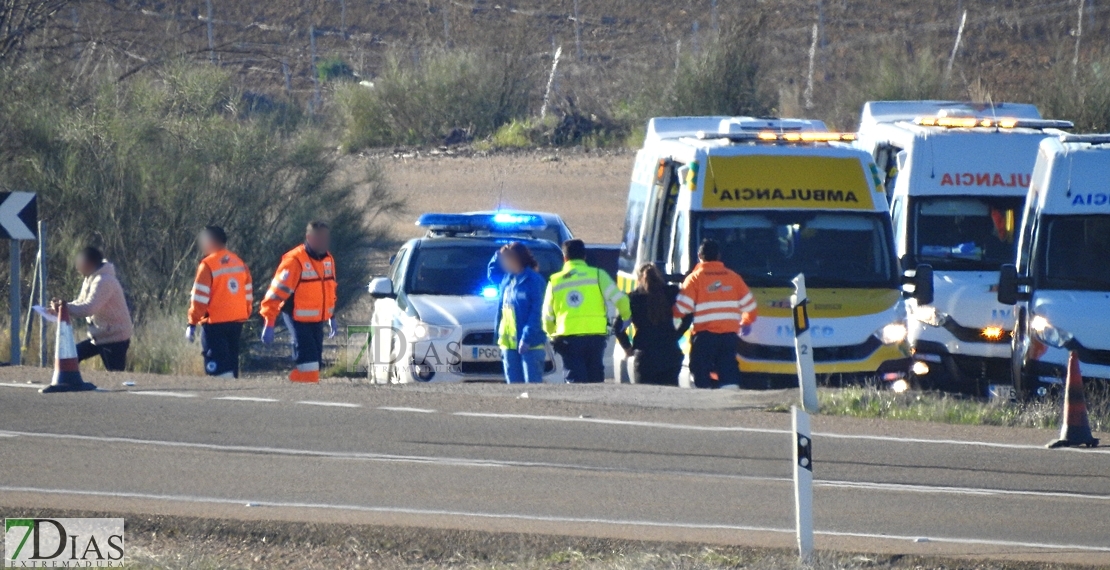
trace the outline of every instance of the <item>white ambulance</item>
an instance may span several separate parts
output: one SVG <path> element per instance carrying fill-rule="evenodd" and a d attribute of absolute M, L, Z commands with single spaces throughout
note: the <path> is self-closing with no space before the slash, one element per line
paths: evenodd
<path fill-rule="evenodd" d="M 913 355 L 908 382 L 923 387 L 986 395 L 990 385 L 1007 376 L 1010 364 L 1012 308 L 999 304 L 995 298 L 998 268 L 1013 261 L 1024 202 L 1040 142 L 1072 125 L 1066 121 L 1043 121 L 1034 105 L 1004 103 L 987 106 L 939 101 L 877 102 L 864 105 L 857 145 L 874 156 L 890 196 L 897 255 L 904 271 L 928 264 L 935 273 L 935 302 L 929 306 L 908 301 L 908 337 Z"/>
<path fill-rule="evenodd" d="M 1070 135 L 1047 139 L 1041 143 L 1021 229 L 1016 265 L 1003 266 L 999 282 L 998 301 L 1015 306 L 1012 376 L 1018 392 L 1027 395 L 1063 381 L 1069 351 L 1077 352 L 1083 377 L 1110 379 L 1110 202 L 1110 134 L 1097 135 Z"/>
<path fill-rule="evenodd" d="M 678 282 L 695 266 L 697 245 L 709 237 L 721 245 L 723 262 L 746 280 L 759 303 L 759 318 L 748 333 L 738 339 L 737 358 L 747 387 L 765 387 L 797 385 L 791 301 L 791 279 L 801 272 L 806 276 L 817 374 L 826 377 L 871 376 L 905 369 L 908 365 L 901 284 L 884 190 L 870 155 L 851 146 L 854 134 L 828 133 L 820 121 L 731 117 L 652 118 L 633 170 L 619 261 L 618 284 L 626 291 L 633 290 L 636 270 L 642 263 L 656 264 L 671 281 Z M 622 349 L 614 350 L 616 372 L 624 378 L 632 368 Z"/>

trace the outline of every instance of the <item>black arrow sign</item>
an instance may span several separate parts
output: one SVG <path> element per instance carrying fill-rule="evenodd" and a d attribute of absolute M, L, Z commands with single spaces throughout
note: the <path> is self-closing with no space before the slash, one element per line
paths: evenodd
<path fill-rule="evenodd" d="M 35 193 L 21 192 L 0 192 L 0 239 L 21 240 L 32 240 L 37 239 L 37 201 Z"/>

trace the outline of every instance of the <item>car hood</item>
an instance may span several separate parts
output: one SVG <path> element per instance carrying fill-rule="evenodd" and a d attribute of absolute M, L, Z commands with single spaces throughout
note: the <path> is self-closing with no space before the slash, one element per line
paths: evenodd
<path fill-rule="evenodd" d="M 479 296 L 450 296 L 428 295 L 411 295 L 406 298 L 418 314 L 421 321 L 432 325 L 445 326 L 457 326 L 478 323 L 487 323 L 491 328 L 498 309 L 497 299 L 489 299 Z"/>
<path fill-rule="evenodd" d="M 1058 329 L 1072 334 L 1084 347 L 1110 351 L 1110 338 L 1105 334 L 1106 324 L 1110 319 L 1110 292 L 1091 292 L 1043 290 L 1036 292 L 1032 307 L 1033 313 L 1047 319 L 1050 324 Z"/>
<path fill-rule="evenodd" d="M 999 272 L 978 272 L 963 271 L 959 272 L 937 272 L 935 276 L 935 299 L 933 305 L 940 311 L 950 316 L 963 327 L 980 328 L 991 326 L 1000 326 L 1008 330 L 1013 327 L 1013 308 L 999 303 L 997 299 Z"/>

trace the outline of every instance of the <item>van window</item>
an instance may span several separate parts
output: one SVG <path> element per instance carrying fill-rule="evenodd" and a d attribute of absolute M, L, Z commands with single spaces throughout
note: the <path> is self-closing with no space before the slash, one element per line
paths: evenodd
<path fill-rule="evenodd" d="M 675 221 L 673 235 L 670 246 L 670 253 L 667 265 L 667 273 L 672 274 L 684 274 L 687 270 L 684 257 L 690 248 L 688 237 L 686 211 L 680 210 L 676 216 Z"/>
<path fill-rule="evenodd" d="M 903 149 L 893 145 L 887 144 L 883 144 L 878 147 L 875 152 L 875 162 L 883 179 L 883 185 L 886 191 L 888 197 L 893 195 L 893 191 L 899 171 L 899 153 L 904 153 Z"/>
<path fill-rule="evenodd" d="M 891 211 L 892 221 L 894 233 L 895 249 L 896 256 L 900 258 L 905 254 L 906 222 L 905 215 L 905 198 L 900 197 L 893 200 Z"/>
<path fill-rule="evenodd" d="M 926 263 L 939 270 L 997 271 L 1002 264 L 1013 263 L 1016 253 L 1017 232 L 1021 222 L 1020 218 L 1024 205 L 1024 198 L 1017 197 L 965 196 L 915 198 L 913 203 L 914 217 L 914 251 L 916 263 Z"/>
<path fill-rule="evenodd" d="M 672 163 L 668 166 L 669 171 L 663 183 L 652 189 L 656 192 L 654 207 L 658 222 L 655 234 L 654 253 L 652 261 L 658 263 L 667 263 L 671 248 L 672 236 L 677 218 L 677 204 L 681 186 L 681 181 L 687 174 L 687 168 L 676 163 Z"/>
<path fill-rule="evenodd" d="M 1042 220 L 1042 231 L 1039 241 L 1042 254 L 1038 256 L 1038 271 L 1035 279 L 1036 287 L 1040 289 L 1091 291 L 1110 291 L 1110 264 L 1095 261 L 1099 256 L 1110 250 L 1110 216 L 1051 216 Z"/>
<path fill-rule="evenodd" d="M 889 288 L 897 286 L 896 264 L 891 249 L 889 217 L 885 214 L 859 213 L 820 213 L 801 211 L 701 214 L 697 222 L 697 242 L 712 238 L 720 244 L 723 262 L 754 287 L 790 287 L 792 279 L 800 272 L 806 275 L 807 284 L 814 287 Z"/>
<path fill-rule="evenodd" d="M 624 226 L 624 230 L 618 266 L 618 270 L 625 273 L 634 274 L 636 269 L 637 259 L 648 189 L 635 183 L 630 190 Z"/>

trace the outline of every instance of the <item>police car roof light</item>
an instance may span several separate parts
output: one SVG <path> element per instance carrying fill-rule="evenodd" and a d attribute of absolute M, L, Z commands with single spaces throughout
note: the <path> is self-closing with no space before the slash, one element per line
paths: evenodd
<path fill-rule="evenodd" d="M 921 116 L 914 119 L 912 123 L 922 126 L 949 128 L 985 128 L 1008 129 L 1018 128 L 1039 129 L 1069 129 L 1074 127 L 1073 122 L 1063 120 L 1029 119 L 1009 117 L 999 118 L 976 116 L 956 116 L 944 114 L 940 114 L 936 116 Z"/>
<path fill-rule="evenodd" d="M 421 215 L 415 225 L 439 232 L 470 232 L 483 231 L 509 233 L 537 231 L 545 229 L 547 225 L 541 216 L 536 215 L 506 212 L 499 212 L 492 214 L 468 214 L 428 213 Z"/>

